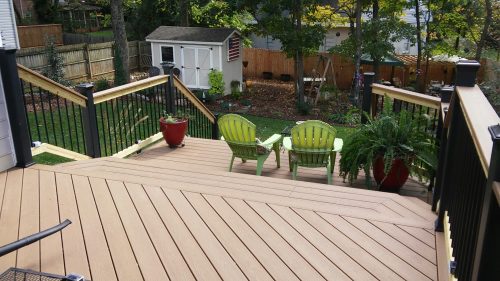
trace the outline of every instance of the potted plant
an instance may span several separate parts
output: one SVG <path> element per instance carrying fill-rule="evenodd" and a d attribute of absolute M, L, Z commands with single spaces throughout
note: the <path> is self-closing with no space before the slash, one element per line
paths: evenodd
<path fill-rule="evenodd" d="M 351 182 L 357 178 L 359 172 L 362 168 L 365 172 L 367 186 L 371 188 L 371 178 L 370 173 L 372 169 L 374 177 L 380 190 L 386 191 L 397 192 L 406 181 L 410 173 L 415 174 L 420 178 L 429 176 L 435 168 L 437 162 L 436 147 L 432 141 L 432 136 L 423 130 L 429 121 L 429 117 L 425 115 L 413 116 L 409 111 L 402 111 L 398 113 L 393 113 L 391 103 L 386 96 L 383 113 L 375 119 L 368 116 L 368 122 L 362 125 L 346 139 L 341 153 L 340 166 L 340 175 Z"/>
<path fill-rule="evenodd" d="M 182 147 L 184 146 L 183 141 L 188 129 L 188 118 L 184 117 L 174 117 L 168 114 L 167 117 L 161 117 L 159 121 L 160 123 L 160 129 L 162 133 L 164 139 L 170 148 L 176 147 L 180 145 Z"/>

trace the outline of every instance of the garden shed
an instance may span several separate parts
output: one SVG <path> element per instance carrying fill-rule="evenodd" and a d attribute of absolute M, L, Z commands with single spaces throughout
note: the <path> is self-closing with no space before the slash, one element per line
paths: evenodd
<path fill-rule="evenodd" d="M 152 56 L 152 62 L 153 66 L 160 67 L 162 62 L 172 62 L 180 72 L 180 78 L 187 87 L 194 89 L 209 89 L 209 74 L 212 69 L 222 70 L 225 84 L 225 94 L 229 94 L 231 91 L 230 87 L 231 81 L 239 81 L 241 86 L 242 78 L 242 52 L 241 35 L 237 30 L 228 28 L 177 27 L 175 26 L 160 26 L 146 37 L 146 41 L 151 42 Z"/>

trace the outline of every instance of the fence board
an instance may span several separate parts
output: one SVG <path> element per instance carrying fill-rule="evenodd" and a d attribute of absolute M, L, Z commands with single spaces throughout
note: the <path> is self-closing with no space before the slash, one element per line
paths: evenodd
<path fill-rule="evenodd" d="M 45 40 L 46 36 L 50 36 L 54 38 L 54 43 L 57 45 L 63 45 L 63 39 L 62 24 L 48 24 L 46 25 L 38 25 L 22 26 L 18 26 L 18 35 L 20 43 L 21 48 L 39 47 L 45 45 Z"/>
<path fill-rule="evenodd" d="M 295 73 L 293 59 L 288 57 L 281 51 L 253 48 L 244 48 L 243 53 L 243 60 L 248 62 L 247 67 L 242 69 L 245 77 L 262 77 L 262 72 L 272 72 L 274 77 L 278 79 L 281 74 L 288 74 L 294 77 Z M 306 77 L 312 76 L 314 69 L 322 74 L 326 64 L 326 60 L 318 65 L 319 57 L 321 56 L 330 57 L 333 62 L 336 80 L 338 88 L 346 90 L 350 88 L 354 72 L 354 65 L 350 59 L 337 55 L 326 53 L 320 53 L 304 58 L 304 73 Z M 432 80 L 442 81 L 447 84 L 453 83 L 453 79 L 455 64 L 442 62 L 430 62 L 429 67 L 429 81 Z M 407 86 L 411 80 L 415 78 L 416 64 L 410 64 L 403 67 L 395 67 L 394 72 L 394 77 L 398 77 L 402 81 L 403 85 Z M 380 77 L 385 80 L 390 80 L 392 70 L 392 66 L 380 66 Z M 372 66 L 368 65 L 362 65 L 362 72 L 372 71 Z M 327 71 L 327 82 L 333 82 L 331 78 L 331 70 Z M 484 70 L 480 70 L 478 74 L 478 80 L 481 81 Z M 420 68 L 425 72 L 425 61 Z M 426 74 L 423 71 L 422 75 Z"/>
<path fill-rule="evenodd" d="M 92 80 L 110 76 L 113 76 L 114 69 L 113 58 L 114 60 L 113 47 L 113 42 L 104 42 L 106 43 L 68 45 L 56 47 L 57 52 L 63 56 L 65 79 L 75 82 L 85 80 Z M 17 62 L 22 65 L 34 70 L 42 72 L 48 65 L 48 57 L 44 47 L 38 47 L 36 48 L 30 48 L 22 49 L 17 52 Z M 145 42 L 131 41 L 129 45 L 130 70 L 137 70 L 144 69 L 151 66 L 151 51 L 150 43 Z"/>

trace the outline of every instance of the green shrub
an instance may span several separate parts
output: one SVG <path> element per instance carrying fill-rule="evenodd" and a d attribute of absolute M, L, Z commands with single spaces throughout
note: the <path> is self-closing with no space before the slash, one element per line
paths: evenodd
<path fill-rule="evenodd" d="M 224 95 L 225 83 L 223 79 L 223 73 L 220 71 L 215 69 L 209 72 L 209 82 L 210 88 L 208 92 L 211 95 Z"/>
<path fill-rule="evenodd" d="M 312 107 L 308 102 L 301 102 L 297 103 L 297 110 L 300 115 L 309 115 L 311 111 Z"/>
<path fill-rule="evenodd" d="M 101 79 L 100 79 L 95 82 L 94 91 L 96 92 L 105 90 L 111 88 L 111 87 L 108 80 L 103 78 Z"/>
<path fill-rule="evenodd" d="M 64 60 L 61 54 L 58 53 L 54 40 L 53 36 L 45 36 L 45 51 L 47 55 L 48 67 L 43 71 L 43 75 L 52 80 L 66 86 L 70 84 L 64 77 Z"/>
<path fill-rule="evenodd" d="M 247 99 L 243 99 L 242 101 L 241 99 L 241 105 L 246 106 L 251 106 L 251 101 Z"/>

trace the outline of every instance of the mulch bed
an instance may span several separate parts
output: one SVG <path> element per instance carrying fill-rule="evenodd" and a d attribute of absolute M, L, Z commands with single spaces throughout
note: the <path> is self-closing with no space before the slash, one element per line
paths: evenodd
<path fill-rule="evenodd" d="M 300 120 L 317 119 L 332 123 L 330 119 L 332 114 L 339 113 L 345 113 L 349 107 L 347 93 L 340 93 L 338 98 L 334 98 L 327 101 L 321 100 L 316 107 L 312 107 L 308 115 L 303 115 L 299 114 L 296 106 L 296 97 L 294 89 L 294 82 L 285 82 L 277 80 L 251 79 L 246 82 L 247 87 L 245 92 L 238 98 L 228 95 L 214 102 L 207 104 L 210 110 L 217 112 L 226 112 L 245 113 L 258 116 L 291 120 Z M 252 106 L 247 109 L 244 105 L 248 100 Z M 232 105 L 228 110 L 228 104 Z M 305 90 L 309 90 L 308 86 Z"/>

